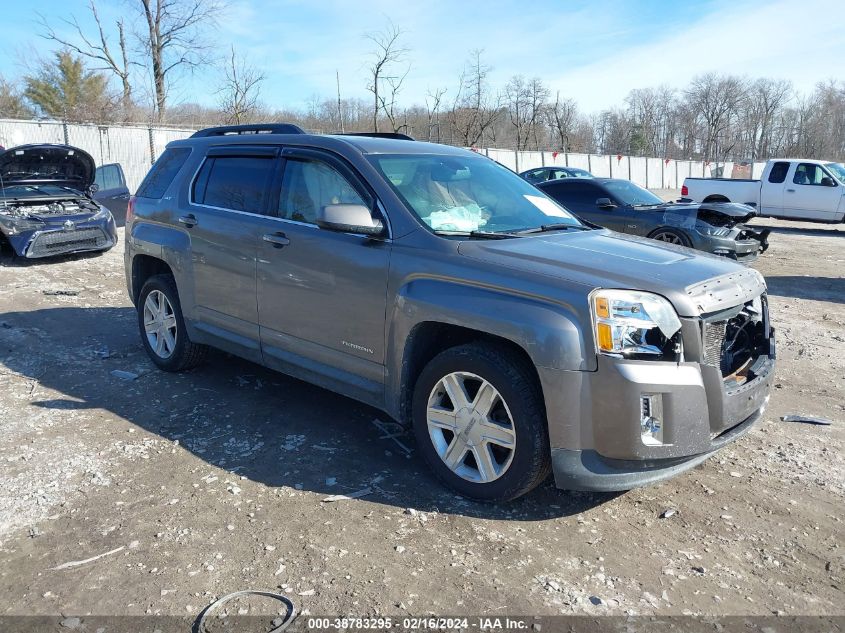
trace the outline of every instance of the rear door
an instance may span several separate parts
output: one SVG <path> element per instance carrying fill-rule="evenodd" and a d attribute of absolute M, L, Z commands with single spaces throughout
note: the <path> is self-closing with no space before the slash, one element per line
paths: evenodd
<path fill-rule="evenodd" d="M 98 167 L 95 172 L 94 184 L 99 186 L 93 197 L 98 202 L 109 209 L 112 213 L 118 226 L 124 226 L 128 202 L 130 195 L 122 168 L 117 162 Z"/>
<path fill-rule="evenodd" d="M 813 163 L 797 163 L 794 168 L 784 190 L 783 201 L 783 213 L 784 217 L 831 221 L 835 221 L 843 188 L 822 165 Z"/>
<path fill-rule="evenodd" d="M 779 215 L 783 214 L 784 192 L 786 185 L 786 179 L 790 169 L 790 162 L 786 161 L 778 161 L 773 164 L 766 179 L 761 181 L 760 204 L 760 213 L 764 215 Z"/>
<path fill-rule="evenodd" d="M 209 149 L 190 186 L 189 202 L 177 220 L 190 238 L 194 293 L 192 313 L 196 319 L 195 327 L 213 338 L 216 346 L 255 361 L 261 361 L 256 291 L 256 263 L 257 251 L 269 211 L 270 189 L 280 167 L 279 147 L 231 145 Z"/>
<path fill-rule="evenodd" d="M 383 396 L 384 371 L 386 294 L 391 247 L 389 239 L 373 239 L 362 235 L 321 229 L 316 223 L 318 209 L 329 204 L 363 204 L 387 223 L 387 218 L 379 213 L 374 195 L 354 170 L 334 155 L 316 150 L 291 148 L 283 151 L 283 174 L 274 193 L 277 218 L 265 219 L 258 250 L 257 269 L 258 309 L 262 350 L 265 364 L 371 403 L 378 403 Z"/>

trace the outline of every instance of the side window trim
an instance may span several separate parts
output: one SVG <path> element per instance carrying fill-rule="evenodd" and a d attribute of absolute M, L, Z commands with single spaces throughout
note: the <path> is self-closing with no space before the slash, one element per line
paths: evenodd
<path fill-rule="evenodd" d="M 280 176 L 279 155 L 282 148 L 275 146 L 212 146 L 206 152 L 189 182 L 188 193 L 188 203 L 192 205 L 231 213 L 248 215 L 254 217 L 268 217 L 278 219 L 271 203 L 272 199 L 272 192 L 275 187 L 275 180 L 271 181 L 271 186 L 265 189 L 262 202 L 263 211 L 259 213 L 210 205 L 196 201 L 195 196 L 196 185 L 200 178 L 206 164 L 219 158 L 234 158 L 238 157 L 255 158 L 264 158 L 275 161 L 271 178 L 275 179 Z M 205 178 L 205 187 L 207 188 L 209 178 Z"/>

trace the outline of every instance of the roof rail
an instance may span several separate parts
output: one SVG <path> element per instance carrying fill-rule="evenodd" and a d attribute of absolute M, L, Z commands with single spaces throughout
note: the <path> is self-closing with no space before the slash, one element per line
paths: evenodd
<path fill-rule="evenodd" d="M 191 138 L 233 135 L 258 134 L 304 134 L 305 132 L 298 126 L 288 123 L 268 123 L 266 124 L 259 124 L 237 125 L 214 127 L 203 129 L 194 133 Z"/>
<path fill-rule="evenodd" d="M 413 141 L 417 140 L 408 135 L 394 132 L 342 132 L 338 135 L 351 136 L 358 136 L 393 139 L 400 140 L 408 140 Z"/>

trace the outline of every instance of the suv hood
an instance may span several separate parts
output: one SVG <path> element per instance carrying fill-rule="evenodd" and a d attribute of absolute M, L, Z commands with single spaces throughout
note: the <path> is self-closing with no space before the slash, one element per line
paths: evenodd
<path fill-rule="evenodd" d="M 760 294 L 766 288 L 762 276 L 756 271 L 721 257 L 713 256 L 689 249 L 656 242 L 650 239 L 624 235 L 605 230 L 594 230 L 576 233 L 559 232 L 519 238 L 490 241 L 477 240 L 461 242 L 458 249 L 463 256 L 526 272 L 564 279 L 594 288 L 618 288 L 648 291 L 664 296 L 673 304 L 679 315 L 692 317 L 740 304 Z"/>
<path fill-rule="evenodd" d="M 0 173 L 4 185 L 35 183 L 45 184 L 47 183 L 70 187 L 84 193 L 93 183 L 95 176 L 95 162 L 87 152 L 71 146 L 50 144 L 33 144 L 11 148 L 0 154 Z"/>

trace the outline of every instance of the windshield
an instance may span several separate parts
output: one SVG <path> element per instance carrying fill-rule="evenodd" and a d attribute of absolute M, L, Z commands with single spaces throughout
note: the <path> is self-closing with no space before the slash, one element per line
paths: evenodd
<path fill-rule="evenodd" d="M 70 188 L 57 185 L 49 184 L 36 185 L 32 184 L 10 184 L 0 190 L 0 197 L 7 198 L 28 198 L 51 197 L 67 197 L 69 193 L 78 195 L 81 193 Z"/>
<path fill-rule="evenodd" d="M 579 227 L 584 226 L 571 213 L 514 173 L 491 160 L 480 157 L 421 155 L 369 155 L 369 159 L 418 218 L 434 231 L 468 233 L 475 231 L 508 233 L 551 225 Z"/>
<path fill-rule="evenodd" d="M 626 205 L 633 206 L 645 206 L 660 205 L 665 204 L 663 200 L 649 191 L 629 181 L 623 180 L 604 181 L 605 188 L 616 197 L 621 202 Z"/>
<path fill-rule="evenodd" d="M 845 165 L 838 163 L 828 163 L 825 165 L 841 183 L 845 184 Z"/>

